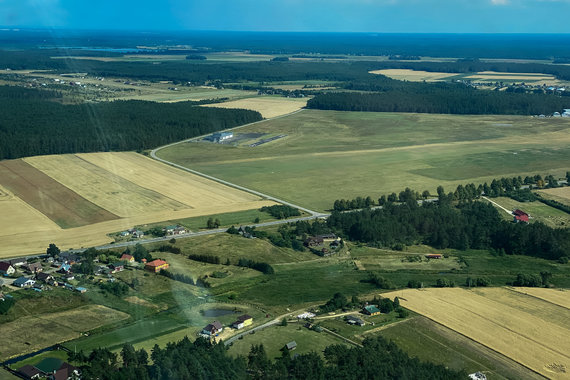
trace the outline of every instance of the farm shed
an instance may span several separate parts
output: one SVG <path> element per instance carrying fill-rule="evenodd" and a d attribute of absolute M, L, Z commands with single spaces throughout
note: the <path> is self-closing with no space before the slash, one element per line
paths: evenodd
<path fill-rule="evenodd" d="M 514 219 L 515 222 L 524 222 L 528 223 L 529 221 L 529 215 L 523 211 L 518 209 L 517 209 L 513 211 Z"/>
<path fill-rule="evenodd" d="M 253 321 L 252 317 L 248 315 L 243 315 L 237 318 L 237 319 L 232 325 L 235 329 L 239 329 L 252 325 Z"/>
<path fill-rule="evenodd" d="M 294 341 L 287 343 L 285 346 L 286 349 L 290 351 L 293 350 L 295 350 L 297 347 L 297 343 Z"/>
<path fill-rule="evenodd" d="M 348 324 L 362 326 L 366 325 L 365 324 L 365 322 L 361 319 L 355 316 L 350 315 L 345 318 Z"/>

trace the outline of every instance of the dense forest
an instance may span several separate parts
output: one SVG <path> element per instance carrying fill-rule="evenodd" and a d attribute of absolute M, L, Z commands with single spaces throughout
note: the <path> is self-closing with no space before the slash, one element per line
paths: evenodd
<path fill-rule="evenodd" d="M 2 104 L 2 118 L 0 122 L 0 159 L 10 159 L 27 156 L 84 152 L 142 150 L 232 127 L 260 120 L 261 116 L 258 112 L 246 110 L 196 107 L 189 103 L 158 103 L 142 101 L 116 101 L 107 103 L 68 105 L 46 100 L 47 92 L 3 86 L 0 90 L 0 104 Z"/>
<path fill-rule="evenodd" d="M 96 349 L 87 357 L 81 352 L 77 353 L 69 352 L 70 360 L 85 363 L 81 368 L 82 378 L 107 380 L 118 379 L 156 380 L 169 379 L 194 380 L 211 379 L 284 379 L 313 380 L 336 379 L 435 379 L 441 380 L 466 378 L 466 373 L 447 369 L 443 366 L 419 361 L 417 358 L 411 358 L 393 343 L 385 340 L 381 337 L 365 339 L 362 347 L 349 347 L 345 345 L 331 345 L 324 350 L 324 359 L 315 352 L 294 356 L 284 349 L 282 357 L 275 360 L 268 358 L 263 345 L 253 345 L 247 357 L 231 357 L 223 344 L 212 344 L 207 340 L 200 338 L 193 342 L 187 338 L 175 343 L 168 343 L 164 349 L 155 344 L 150 355 L 143 349 L 137 350 L 131 345 L 125 343 L 119 355 L 106 349 Z"/>
<path fill-rule="evenodd" d="M 551 114 L 555 112 L 559 112 L 570 104 L 570 98 L 555 95 L 512 93 L 479 90 L 459 84 L 440 83 L 436 84 L 408 83 L 405 88 L 397 89 L 391 89 L 370 93 L 348 92 L 332 92 L 320 94 L 309 100 L 307 106 L 308 108 L 328 110 L 355 111 L 388 112 L 441 113 L 446 114 L 502 114 L 525 115 Z"/>
<path fill-rule="evenodd" d="M 443 193 L 439 202 L 426 202 L 419 206 L 414 199 L 399 205 L 388 202 L 380 209 L 355 211 L 345 213 L 334 211 L 327 221 L 329 227 L 348 239 L 384 247 L 393 247 L 400 245 L 426 244 L 440 249 L 451 248 L 463 250 L 471 248 L 503 250 L 508 254 L 525 255 L 555 260 L 565 258 L 570 250 L 570 230 L 551 228 L 539 222 L 529 224 L 508 222 L 502 219 L 494 206 L 489 203 L 474 201 L 465 201 L 454 207 Z"/>

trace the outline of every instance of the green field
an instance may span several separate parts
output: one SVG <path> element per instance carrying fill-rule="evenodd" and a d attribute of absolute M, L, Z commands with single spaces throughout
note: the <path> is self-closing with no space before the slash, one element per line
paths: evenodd
<path fill-rule="evenodd" d="M 509 210 L 519 209 L 529 214 L 531 218 L 529 222 L 541 222 L 551 227 L 558 228 L 567 228 L 570 224 L 570 214 L 547 205 L 539 201 L 531 202 L 519 202 L 510 198 L 501 197 L 497 198 L 493 198 L 492 200 L 503 207 Z M 510 218 L 503 210 L 499 210 L 500 214 L 510 220 L 512 220 L 512 215 Z"/>
<path fill-rule="evenodd" d="M 439 184 L 449 191 L 458 185 L 471 182 L 480 183 L 505 176 L 526 175 L 535 173 L 561 175 L 570 167 L 570 121 L 562 119 L 542 119 L 512 116 L 467 116 L 428 114 L 407 114 L 305 110 L 297 114 L 256 124 L 240 129 L 242 133 L 285 133 L 287 137 L 254 148 L 192 143 L 179 144 L 157 152 L 160 157 L 223 179 L 311 208 L 322 210 L 330 209 L 335 199 L 369 195 L 374 198 L 410 187 L 419 191 L 428 190 L 433 193 Z"/>
<path fill-rule="evenodd" d="M 543 378 L 537 375 L 520 365 L 489 349 L 421 316 L 416 316 L 403 322 L 392 325 L 375 333 L 393 341 L 402 349 L 411 356 L 416 357 L 423 361 L 430 361 L 457 370 L 463 369 L 470 373 L 482 370 L 489 378 L 496 379 L 518 378 L 535 379 Z"/>
<path fill-rule="evenodd" d="M 327 346 L 335 344 L 345 344 L 342 340 L 324 332 L 316 332 L 303 327 L 303 323 L 290 323 L 286 326 L 273 326 L 254 333 L 245 335 L 243 339 L 238 339 L 230 346 L 229 353 L 235 356 L 241 355 L 247 357 L 252 345 L 259 344 L 263 344 L 265 350 L 269 359 L 281 357 L 282 353 L 281 349 L 289 342 L 294 341 L 297 343 L 297 348 L 290 354 L 303 354 L 314 351 L 320 354 Z"/>

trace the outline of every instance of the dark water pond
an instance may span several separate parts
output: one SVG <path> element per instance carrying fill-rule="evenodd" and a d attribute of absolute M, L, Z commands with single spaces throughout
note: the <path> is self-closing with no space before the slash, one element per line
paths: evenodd
<path fill-rule="evenodd" d="M 201 310 L 201 314 L 206 317 L 216 317 L 228 315 L 238 313 L 238 312 L 233 310 L 227 309 L 220 309 L 212 308 L 214 309 Z"/>

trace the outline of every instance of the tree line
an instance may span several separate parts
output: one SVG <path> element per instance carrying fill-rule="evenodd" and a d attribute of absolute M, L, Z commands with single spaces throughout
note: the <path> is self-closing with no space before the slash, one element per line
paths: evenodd
<path fill-rule="evenodd" d="M 399 244 L 407 245 L 426 244 L 439 249 L 452 248 L 463 250 L 470 249 L 499 249 L 508 254 L 526 255 L 548 259 L 557 260 L 567 256 L 570 249 L 570 230 L 551 228 L 539 222 L 528 224 L 515 223 L 503 221 L 495 207 L 488 203 L 467 200 L 456 205 L 446 200 L 437 202 L 426 202 L 420 205 L 413 199 L 399 205 L 388 203 L 381 209 L 367 209 L 346 213 L 333 211 L 326 223 L 331 229 L 351 240 L 384 247 L 393 247 Z M 442 188 L 441 194 L 446 197 Z"/>
<path fill-rule="evenodd" d="M 480 115 L 488 114 L 532 115 L 556 113 L 567 107 L 569 102 L 568 98 L 553 95 L 535 94 L 511 93 L 492 91 L 482 91 L 460 84 L 428 84 L 408 83 L 401 89 L 387 89 L 381 92 L 364 93 L 360 92 L 331 92 L 319 94 L 308 101 L 307 108 L 326 110 L 380 112 L 401 112 Z M 355 89 L 362 90 L 364 89 L 355 85 Z"/>
<path fill-rule="evenodd" d="M 134 100 L 92 104 L 64 105 L 44 99 L 40 90 L 18 89 L 6 86 L 0 86 L 0 103 L 2 107 L 2 117 L 0 121 L 0 159 L 9 159 L 37 155 L 105 151 L 142 150 L 220 130 L 260 120 L 261 116 L 258 112 L 238 109 L 225 109 L 193 106 L 184 102 L 168 104 Z"/>
<path fill-rule="evenodd" d="M 362 347 L 351 347 L 339 344 L 328 346 L 324 351 L 324 358 L 315 352 L 292 356 L 287 349 L 282 349 L 282 356 L 273 360 L 269 358 L 262 344 L 252 346 L 247 356 L 234 357 L 228 354 L 227 349 L 222 343 L 214 344 L 203 338 L 199 338 L 192 342 L 186 337 L 179 341 L 168 343 L 163 349 L 156 344 L 149 353 L 144 349 L 136 350 L 131 344 L 125 344 L 119 353 L 114 353 L 105 348 L 94 349 L 90 354 L 68 352 L 69 360 L 81 363 L 81 378 L 88 379 L 112 380 L 117 379 L 157 380 L 176 379 L 210 380 L 243 379 L 260 379 L 322 380 L 329 379 L 414 379 L 441 380 L 462 379 L 467 377 L 466 373 L 448 369 L 441 365 L 425 362 L 410 357 L 395 344 L 380 337 L 368 338 L 362 343 Z"/>

